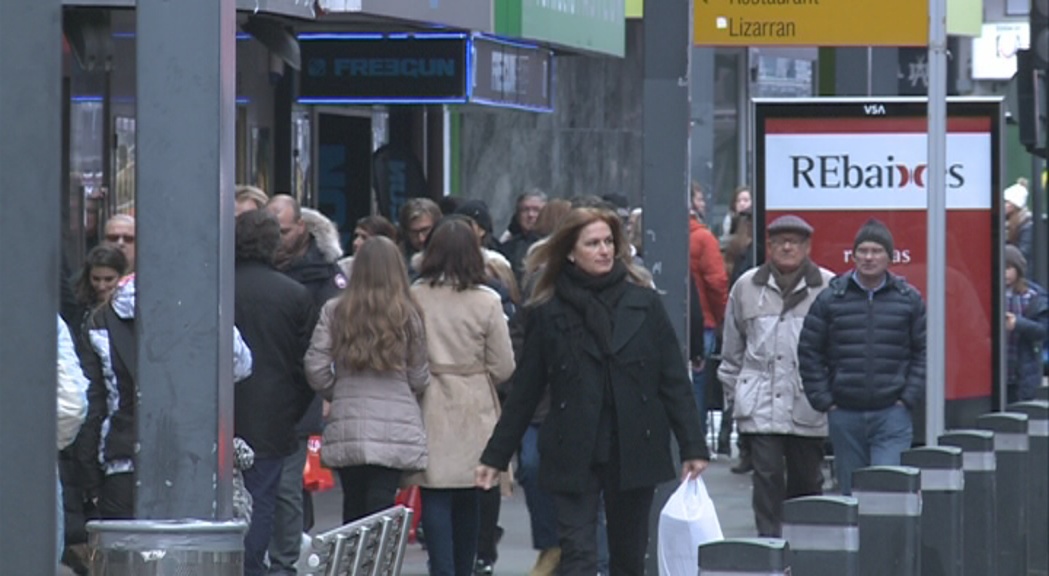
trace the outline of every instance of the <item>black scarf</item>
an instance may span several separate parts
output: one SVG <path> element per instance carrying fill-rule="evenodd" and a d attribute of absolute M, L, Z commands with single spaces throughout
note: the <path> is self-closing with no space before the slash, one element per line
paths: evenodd
<path fill-rule="evenodd" d="M 584 324 L 596 341 L 601 352 L 606 356 L 610 355 L 613 327 L 613 316 L 615 308 L 626 289 L 627 267 L 617 259 L 612 270 L 607 274 L 600 276 L 593 276 L 583 271 L 572 263 L 566 264 L 556 279 L 555 288 L 556 294 L 583 317 Z"/>
<path fill-rule="evenodd" d="M 614 395 L 611 386 L 611 372 L 616 359 L 611 350 L 614 311 L 626 288 L 627 267 L 620 261 L 616 260 L 612 270 L 603 276 L 592 276 L 571 263 L 565 265 L 555 283 L 555 292 L 566 304 L 580 315 L 587 330 L 596 342 L 604 358 L 603 367 L 602 396 L 592 463 L 606 463 L 611 461 L 613 451 L 617 445 L 616 436 Z"/>

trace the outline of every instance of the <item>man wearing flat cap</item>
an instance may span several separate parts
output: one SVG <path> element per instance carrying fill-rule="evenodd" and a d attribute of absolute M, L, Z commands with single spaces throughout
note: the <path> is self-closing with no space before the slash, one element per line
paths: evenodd
<path fill-rule="evenodd" d="M 882 222 L 872 218 L 860 228 L 854 242 L 853 255 L 855 269 L 833 278 L 809 310 L 799 342 L 800 369 L 805 391 L 813 407 L 828 414 L 829 432 L 835 455 L 835 469 L 842 494 L 851 495 L 853 471 L 862 467 L 900 464 L 900 456 L 912 443 L 912 412 L 919 409 L 924 398 L 926 339 L 925 306 L 919 293 L 902 278 L 887 271 L 895 252 L 892 234 Z"/>
<path fill-rule="evenodd" d="M 764 537 L 781 537 L 782 505 L 785 499 L 820 494 L 822 487 L 823 442 L 827 434 L 827 417 L 812 407 L 803 391 L 797 356 L 798 339 L 808 310 L 833 276 L 831 272 L 818 266 L 809 259 L 813 229 L 804 219 L 793 215 L 783 215 L 768 224 L 767 258 L 765 263 L 744 273 L 731 288 L 725 317 L 722 356 L 718 374 L 727 398 L 732 398 L 737 427 L 750 447 L 753 476 L 752 502 L 758 534 Z"/>

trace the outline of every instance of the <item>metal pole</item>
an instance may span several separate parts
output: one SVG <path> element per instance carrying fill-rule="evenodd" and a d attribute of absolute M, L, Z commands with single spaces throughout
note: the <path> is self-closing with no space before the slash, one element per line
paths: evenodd
<path fill-rule="evenodd" d="M 925 445 L 933 446 L 944 431 L 946 374 L 945 360 L 946 240 L 946 159 L 947 59 L 946 0 L 929 0 L 929 87 L 927 108 L 928 118 L 928 168 L 927 247 L 928 259 L 926 304 L 927 308 L 926 343 L 927 344 Z"/>
<path fill-rule="evenodd" d="M 663 301 L 681 345 L 682 359 L 687 358 L 688 343 L 686 326 L 688 307 L 688 203 L 690 175 L 689 160 L 690 81 L 689 76 L 692 39 L 692 2 L 688 0 L 662 0 L 648 3 L 643 20 L 643 204 L 646 262 L 653 274 L 655 284 L 663 295 Z M 646 570 L 653 575 L 657 572 L 656 538 L 659 511 L 678 483 L 672 482 L 658 488 L 650 517 L 649 553 Z"/>
<path fill-rule="evenodd" d="M 1032 255 L 1034 262 L 1027 263 L 1032 277 L 1039 285 L 1045 287 L 1049 278 L 1049 254 L 1047 254 L 1047 245 L 1049 245 L 1049 236 L 1047 232 L 1045 190 L 1042 184 L 1043 158 L 1031 154 L 1031 176 L 1029 185 L 1032 199 L 1033 225 L 1033 246 Z M 1036 119 L 1039 123 L 1042 119 Z"/>
<path fill-rule="evenodd" d="M 229 520 L 232 516 L 232 466 L 233 394 L 232 369 L 233 311 L 233 213 L 236 1 L 232 0 L 139 0 L 137 7 L 137 212 L 138 224 L 137 285 L 137 382 L 139 386 L 136 517 L 142 519 L 174 519 Z"/>
<path fill-rule="evenodd" d="M 0 455 L 4 467 L 0 477 L 0 560 L 3 574 L 55 574 L 56 560 L 56 323 L 59 293 L 61 134 L 61 6 L 59 0 L 4 0 L 0 5 L 0 116 L 5 138 L 0 139 L 0 245 L 7 247 L 0 254 L 0 328 Z"/>

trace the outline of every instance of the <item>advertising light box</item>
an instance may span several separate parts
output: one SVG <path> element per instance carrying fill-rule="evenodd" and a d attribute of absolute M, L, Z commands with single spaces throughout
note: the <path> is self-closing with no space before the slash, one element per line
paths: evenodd
<path fill-rule="evenodd" d="M 812 260 L 838 274 L 853 270 L 852 250 L 856 232 L 870 218 L 882 219 L 894 236 L 891 272 L 902 276 L 924 295 L 926 291 L 927 257 L 927 119 L 924 99 L 896 99 L 880 100 L 759 100 L 755 102 L 755 153 L 756 245 L 763 260 L 766 223 L 783 214 L 797 214 L 813 225 Z M 976 416 L 990 410 L 999 385 L 1002 356 L 998 335 L 1001 322 L 1000 130 L 1002 113 L 999 100 L 949 100 L 947 129 L 946 215 L 946 371 L 947 427 L 973 425 Z"/>

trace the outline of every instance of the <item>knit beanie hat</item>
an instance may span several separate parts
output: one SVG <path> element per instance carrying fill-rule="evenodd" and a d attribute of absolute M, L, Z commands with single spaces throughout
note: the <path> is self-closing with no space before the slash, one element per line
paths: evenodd
<path fill-rule="evenodd" d="M 891 257 L 894 249 L 894 243 L 892 235 L 888 228 L 879 220 L 872 218 L 861 227 L 856 236 L 854 243 L 854 251 L 861 243 L 868 242 L 874 242 L 879 244 L 884 247 Z"/>
<path fill-rule="evenodd" d="M 1026 277 L 1027 262 L 1021 251 L 1014 245 L 1008 243 L 1005 247 L 1004 252 L 1005 263 L 1008 268 L 1010 266 L 1016 269 L 1021 277 Z"/>
<path fill-rule="evenodd" d="M 1029 193 L 1023 182 L 1019 182 L 1005 189 L 1003 193 L 1004 200 L 1018 208 L 1023 208 L 1027 206 L 1028 195 Z"/>
<path fill-rule="evenodd" d="M 456 208 L 455 213 L 469 217 L 489 235 L 493 234 L 493 222 L 487 205 L 484 201 L 475 199 L 465 201 Z"/>

